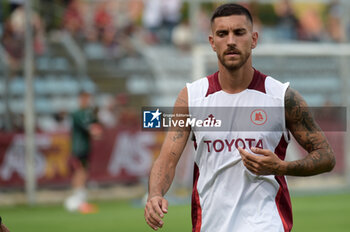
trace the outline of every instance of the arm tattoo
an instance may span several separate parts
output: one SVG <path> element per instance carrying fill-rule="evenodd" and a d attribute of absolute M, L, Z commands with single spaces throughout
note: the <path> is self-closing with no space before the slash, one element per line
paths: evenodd
<path fill-rule="evenodd" d="M 176 157 L 177 155 L 178 154 L 172 151 L 171 153 L 170 151 L 171 156 Z"/>
<path fill-rule="evenodd" d="M 306 176 L 318 174 L 332 170 L 335 164 L 335 160 L 332 149 L 329 144 L 325 136 L 315 121 L 306 103 L 298 92 L 289 88 L 286 92 L 285 99 L 286 124 L 298 143 L 309 153 L 304 159 L 288 162 L 287 167 L 286 174 L 289 175 Z"/>
<path fill-rule="evenodd" d="M 176 134 L 171 137 L 173 138 L 171 138 L 173 142 L 175 142 L 179 139 L 183 138 L 184 134 L 184 131 L 180 129 L 177 129 L 176 132 Z"/>

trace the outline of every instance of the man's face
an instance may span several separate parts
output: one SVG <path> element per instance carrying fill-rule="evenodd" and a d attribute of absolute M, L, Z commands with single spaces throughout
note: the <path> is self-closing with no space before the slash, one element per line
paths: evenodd
<path fill-rule="evenodd" d="M 216 18 L 212 24 L 212 35 L 209 36 L 209 41 L 213 49 L 217 54 L 220 63 L 227 69 L 231 71 L 237 70 L 243 66 L 247 61 L 250 57 L 252 49 L 256 47 L 258 36 L 257 32 L 253 32 L 252 24 L 245 15 L 232 15 L 230 16 L 220 17 Z"/>
<path fill-rule="evenodd" d="M 79 98 L 80 102 L 80 107 L 82 108 L 86 108 L 90 106 L 91 102 L 91 95 L 87 93 L 82 93 L 84 94 L 80 94 Z"/>

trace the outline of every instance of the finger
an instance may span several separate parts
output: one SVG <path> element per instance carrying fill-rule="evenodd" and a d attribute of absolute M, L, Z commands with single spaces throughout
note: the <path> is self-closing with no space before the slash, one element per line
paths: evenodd
<path fill-rule="evenodd" d="M 246 159 L 244 161 L 244 165 L 250 170 L 254 170 L 255 172 L 258 168 L 258 164 L 250 161 L 251 160 Z"/>
<path fill-rule="evenodd" d="M 163 224 L 162 218 L 164 217 L 164 214 L 163 214 L 159 204 L 158 202 L 153 202 L 151 206 L 151 210 L 150 211 L 149 209 L 150 217 L 156 221 L 156 225 L 161 227 Z"/>
<path fill-rule="evenodd" d="M 164 198 L 163 197 L 161 205 L 162 207 L 162 211 L 163 213 L 167 213 L 168 211 L 168 201 Z"/>
<path fill-rule="evenodd" d="M 148 202 L 146 206 L 145 214 L 148 219 L 149 217 L 149 219 L 154 225 L 158 226 L 162 226 L 163 224 L 163 222 L 156 210 L 155 207 L 158 207 L 160 211 L 160 209 L 158 204 L 155 204 L 155 205 L 150 202 Z"/>
<path fill-rule="evenodd" d="M 158 230 L 158 227 L 152 223 L 149 219 L 150 218 L 145 218 L 147 224 L 154 230 Z"/>
<path fill-rule="evenodd" d="M 261 154 L 265 156 L 271 155 L 269 154 L 271 153 L 270 150 L 258 148 L 256 147 L 251 147 L 251 151 L 256 154 Z"/>
<path fill-rule="evenodd" d="M 244 149 L 240 148 L 238 148 L 242 157 L 243 160 L 248 160 L 252 162 L 257 163 L 259 162 L 259 157 L 250 153 Z"/>
<path fill-rule="evenodd" d="M 238 149 L 241 155 L 246 156 L 244 157 L 251 156 L 253 155 L 247 151 L 247 150 L 240 147 L 238 147 Z"/>
<path fill-rule="evenodd" d="M 163 212 L 161 208 L 162 204 L 162 200 L 157 200 L 159 201 L 152 202 L 152 206 L 154 210 L 157 214 L 158 215 L 162 218 L 164 217 L 164 216 Z"/>
<path fill-rule="evenodd" d="M 259 169 L 259 164 L 260 163 L 256 162 L 254 155 L 249 154 L 251 153 L 245 152 L 240 154 L 242 154 L 242 160 L 245 167 L 250 171 L 255 174 L 257 174 Z M 253 159 L 254 160 L 249 159 L 251 156 Z"/>
<path fill-rule="evenodd" d="M 238 147 L 239 152 L 242 158 L 242 160 L 246 159 L 247 153 L 247 151 L 240 147 Z"/>
<path fill-rule="evenodd" d="M 153 217 L 157 217 L 155 212 L 151 212 L 147 210 L 145 212 L 145 218 L 148 225 L 149 223 L 149 226 L 156 230 L 157 229 L 160 227 L 162 227 L 162 223 L 159 223 L 159 221 Z"/>
<path fill-rule="evenodd" d="M 152 223 L 153 227 L 158 227 L 156 228 L 162 227 L 163 223 L 160 219 L 160 223 L 157 219 L 153 218 L 156 216 L 154 214 L 150 214 L 148 218 L 149 222 Z"/>
<path fill-rule="evenodd" d="M 155 211 L 151 211 L 150 213 L 149 211 L 149 218 L 150 220 L 154 225 L 161 226 L 163 225 L 163 222 L 160 216 Z"/>
<path fill-rule="evenodd" d="M 257 165 L 248 161 L 245 161 L 244 164 L 247 169 L 254 174 L 258 175 L 259 171 L 257 167 L 255 166 Z"/>
<path fill-rule="evenodd" d="M 241 154 L 245 154 L 246 151 L 242 148 L 240 147 L 237 148 L 238 150 Z"/>

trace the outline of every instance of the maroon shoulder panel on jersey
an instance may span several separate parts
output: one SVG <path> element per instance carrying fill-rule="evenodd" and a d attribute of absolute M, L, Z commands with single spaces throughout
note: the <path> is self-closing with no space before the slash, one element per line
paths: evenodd
<path fill-rule="evenodd" d="M 264 74 L 255 69 L 254 70 L 254 75 L 252 80 L 249 86 L 248 85 L 248 89 L 256 90 L 261 92 L 266 93 L 265 84 L 265 82 L 267 75 Z"/>
<path fill-rule="evenodd" d="M 222 90 L 222 89 L 219 82 L 218 77 L 218 73 L 220 72 L 217 72 L 209 76 L 207 76 L 208 82 L 209 83 L 208 88 L 206 95 L 206 97 L 218 91 Z"/>

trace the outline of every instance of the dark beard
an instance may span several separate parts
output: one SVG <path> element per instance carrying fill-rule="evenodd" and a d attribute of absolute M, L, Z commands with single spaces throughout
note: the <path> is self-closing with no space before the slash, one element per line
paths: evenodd
<path fill-rule="evenodd" d="M 243 60 L 237 64 L 231 64 L 229 65 L 224 62 L 224 59 L 221 59 L 221 58 L 218 53 L 217 56 L 219 61 L 227 70 L 231 71 L 235 71 L 241 68 L 247 61 L 250 55 L 249 53 L 246 57 L 243 57 Z"/>

